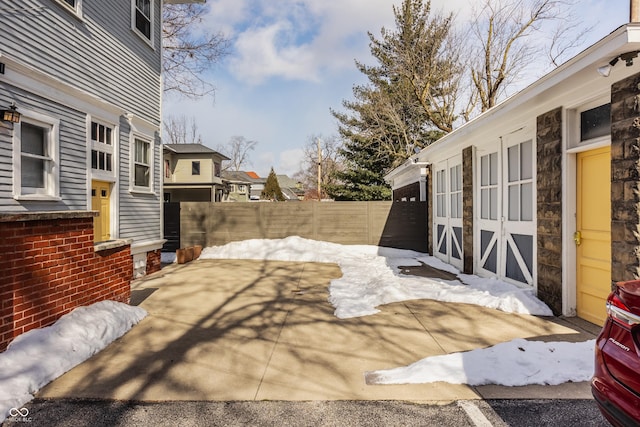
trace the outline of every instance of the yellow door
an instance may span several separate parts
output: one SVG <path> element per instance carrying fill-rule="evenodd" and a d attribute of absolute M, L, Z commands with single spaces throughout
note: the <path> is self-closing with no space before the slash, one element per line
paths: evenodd
<path fill-rule="evenodd" d="M 579 317 L 599 325 L 603 325 L 606 317 L 605 301 L 610 291 L 611 279 L 611 187 L 610 147 L 605 147 L 578 154 L 577 159 L 577 230 L 574 237 L 577 248 L 577 313 Z"/>
<path fill-rule="evenodd" d="M 99 211 L 99 216 L 94 218 L 94 241 L 98 242 L 110 240 L 110 205 L 111 183 L 102 181 L 92 181 L 92 187 L 91 191 L 92 197 L 92 210 Z"/>

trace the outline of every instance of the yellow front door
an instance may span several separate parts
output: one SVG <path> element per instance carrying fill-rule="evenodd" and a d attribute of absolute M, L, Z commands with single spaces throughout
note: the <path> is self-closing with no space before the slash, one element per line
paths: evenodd
<path fill-rule="evenodd" d="M 92 181 L 92 187 L 91 191 L 92 197 L 92 210 L 99 212 L 99 216 L 94 218 L 94 241 L 98 242 L 110 240 L 110 207 L 111 183 L 102 181 Z"/>
<path fill-rule="evenodd" d="M 577 229 L 574 239 L 577 246 L 577 313 L 579 317 L 596 324 L 603 325 L 606 317 L 605 301 L 610 291 L 611 279 L 611 188 L 610 146 L 577 154 Z"/>

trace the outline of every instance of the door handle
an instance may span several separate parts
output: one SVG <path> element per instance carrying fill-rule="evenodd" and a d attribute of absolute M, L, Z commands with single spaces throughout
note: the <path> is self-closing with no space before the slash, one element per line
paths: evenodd
<path fill-rule="evenodd" d="M 573 239 L 576 245 L 576 246 L 580 246 L 582 238 L 581 233 L 580 231 L 576 231 L 573 236 Z"/>

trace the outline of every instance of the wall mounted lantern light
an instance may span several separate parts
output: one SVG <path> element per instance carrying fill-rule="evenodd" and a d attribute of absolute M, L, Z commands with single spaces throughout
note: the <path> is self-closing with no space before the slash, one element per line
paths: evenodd
<path fill-rule="evenodd" d="M 597 69 L 598 73 L 604 77 L 609 77 L 612 67 L 616 65 L 620 59 L 621 60 L 625 61 L 627 67 L 634 65 L 632 60 L 638 56 L 639 51 L 631 51 L 622 54 L 614 58 L 606 65 L 602 66 Z"/>
<path fill-rule="evenodd" d="M 14 123 L 18 123 L 20 122 L 21 114 L 17 112 L 17 107 L 14 101 L 9 108 L 5 110 L 0 110 L 0 114 L 2 118 L 3 121 Z"/>

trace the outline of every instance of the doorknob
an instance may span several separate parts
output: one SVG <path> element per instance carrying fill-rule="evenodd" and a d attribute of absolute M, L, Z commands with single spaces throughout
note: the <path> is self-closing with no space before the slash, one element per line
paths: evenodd
<path fill-rule="evenodd" d="M 581 245 L 581 237 L 582 239 L 581 233 L 580 231 L 576 231 L 573 236 L 573 239 L 575 243 L 577 246 Z"/>

